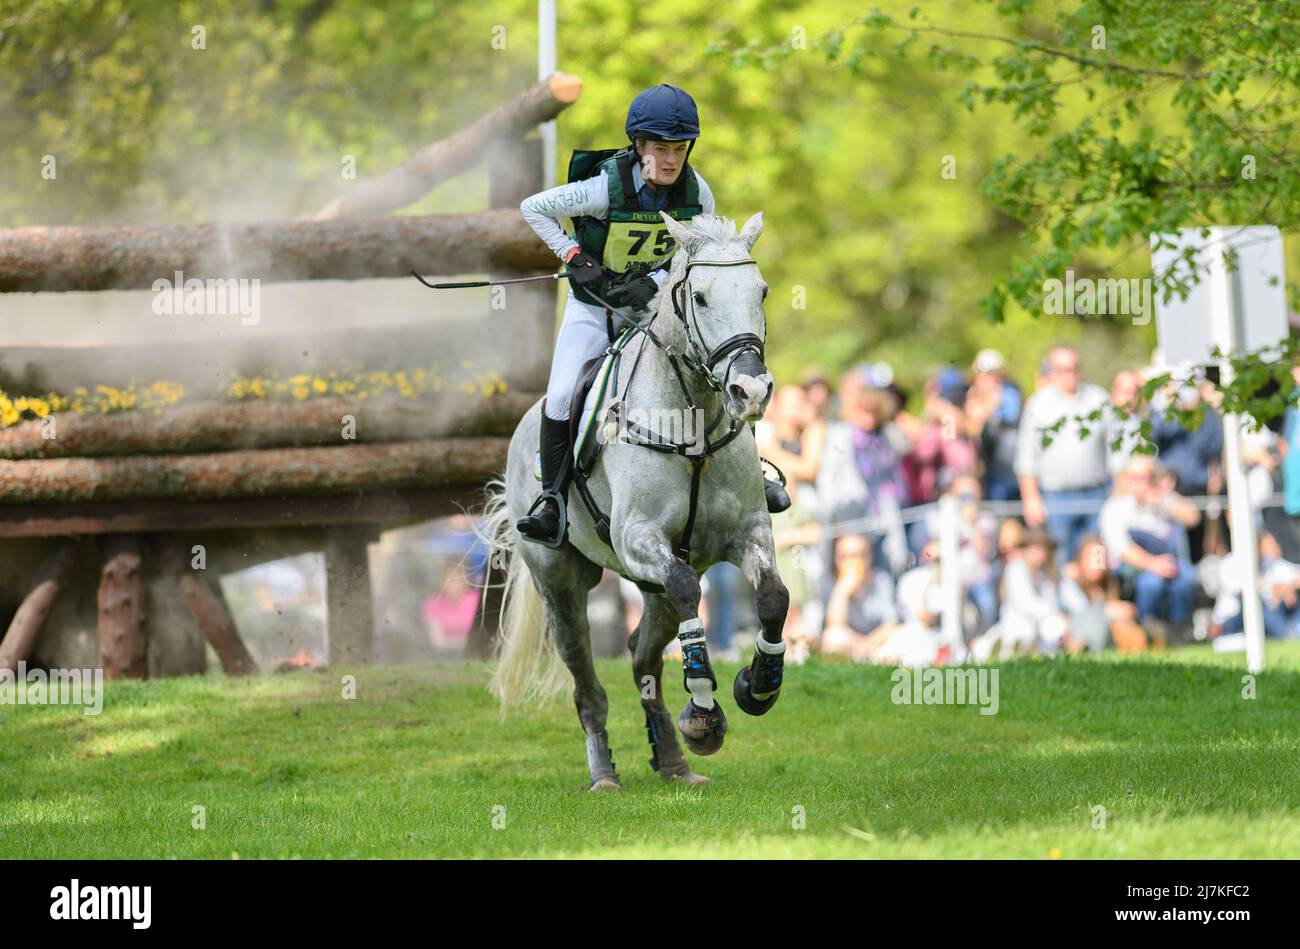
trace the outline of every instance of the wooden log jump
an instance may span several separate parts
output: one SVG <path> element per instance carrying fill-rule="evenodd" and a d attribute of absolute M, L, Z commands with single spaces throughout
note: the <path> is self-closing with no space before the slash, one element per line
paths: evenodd
<path fill-rule="evenodd" d="M 214 648 L 226 674 L 234 676 L 257 675 L 258 667 L 239 635 L 218 581 L 206 573 L 182 570 L 176 576 L 179 595 L 194 618 L 205 638 Z"/>
<path fill-rule="evenodd" d="M 265 449 L 202 454 L 0 461 L 0 505 L 158 499 L 208 500 L 279 496 L 314 495 L 422 487 L 487 480 L 504 470 L 509 439 L 485 437 L 437 439 L 344 447 Z"/>
<path fill-rule="evenodd" d="M 321 397 L 295 402 L 258 400 L 233 403 L 208 403 L 174 407 L 155 414 L 134 411 L 109 414 L 55 413 L 55 438 L 47 437 L 48 427 L 42 420 L 29 420 L 0 431 L 0 459 L 12 460 L 130 455 L 187 454 L 257 448 L 331 446 L 344 445 L 342 419 L 351 416 L 355 443 L 366 444 L 451 437 L 457 435 L 508 436 L 540 393 L 508 392 L 486 397 L 443 392 L 433 399 Z"/>
<path fill-rule="evenodd" d="M 148 670 L 144 626 L 144 587 L 141 574 L 142 556 L 142 543 L 137 535 L 111 535 L 101 542 L 101 566 L 100 583 L 97 598 L 98 616 L 99 663 L 107 678 L 146 678 Z"/>
<path fill-rule="evenodd" d="M 172 281 L 179 270 L 186 279 L 217 280 L 256 279 L 267 282 L 408 277 L 410 272 L 454 274 L 502 270 L 528 272 L 555 271 L 557 260 L 526 223 L 517 209 L 499 209 L 474 213 L 337 220 L 210 223 L 192 225 L 27 227 L 0 231 L 0 292 L 153 289 L 156 280 Z"/>
<path fill-rule="evenodd" d="M 556 73 L 485 115 L 463 130 L 418 151 L 400 166 L 357 184 L 348 194 L 333 201 L 314 215 L 318 220 L 386 214 L 411 204 L 438 185 L 481 161 L 487 148 L 497 140 L 517 138 L 539 123 L 551 120 L 580 97 L 582 86 L 580 78 L 566 73 Z"/>
<path fill-rule="evenodd" d="M 32 588 L 18 608 L 0 645 L 0 669 L 17 670 L 18 663 L 28 657 L 37 636 L 67 579 L 77 544 L 73 539 L 63 540 L 37 573 Z"/>

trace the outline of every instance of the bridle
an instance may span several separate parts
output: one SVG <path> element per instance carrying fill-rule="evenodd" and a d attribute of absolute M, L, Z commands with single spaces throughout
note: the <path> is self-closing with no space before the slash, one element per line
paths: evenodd
<path fill-rule="evenodd" d="M 674 311 L 684 327 L 690 352 L 681 354 L 682 361 L 691 370 L 704 377 L 706 384 L 715 391 L 722 391 L 736 361 L 744 352 L 752 352 L 763 362 L 765 354 L 764 339 L 753 333 L 742 333 L 731 336 L 712 350 L 706 352 L 694 305 L 694 295 L 690 292 L 689 279 L 692 268 L 699 266 L 731 266 L 757 264 L 751 257 L 732 261 L 687 260 L 682 276 L 670 289 Z M 731 356 L 720 382 L 714 372 L 715 366 L 727 356 Z M 689 303 L 689 319 L 686 313 Z"/>
<path fill-rule="evenodd" d="M 703 379 L 707 386 L 715 392 L 722 392 L 737 359 L 745 352 L 753 352 L 761 362 L 765 360 L 765 340 L 754 333 L 742 333 L 731 336 L 711 350 L 707 349 L 701 332 L 689 283 L 691 271 L 695 266 L 716 266 L 721 267 L 758 264 L 752 257 L 729 261 L 687 260 L 681 277 L 668 288 L 674 311 L 686 335 L 687 351 L 676 352 L 655 334 L 649 324 L 654 318 L 653 313 L 646 324 L 631 316 L 623 317 L 667 356 L 690 410 L 697 407 L 681 371 L 682 366 Z M 717 364 L 730 356 L 720 382 L 714 371 Z M 614 307 L 597 296 L 598 300 L 612 311 Z"/>

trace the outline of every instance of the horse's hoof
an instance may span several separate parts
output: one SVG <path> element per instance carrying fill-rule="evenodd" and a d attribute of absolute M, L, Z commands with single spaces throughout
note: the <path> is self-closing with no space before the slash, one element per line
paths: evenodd
<path fill-rule="evenodd" d="M 707 756 L 715 753 L 722 747 L 727 728 L 725 716 L 719 704 L 715 703 L 712 709 L 705 710 L 698 707 L 692 698 L 688 702 L 678 719 L 678 727 L 689 750 L 698 755 Z"/>
<path fill-rule="evenodd" d="M 745 666 L 739 670 L 733 683 L 733 696 L 739 708 L 748 714 L 754 716 L 761 716 L 771 709 L 775 705 L 780 694 L 779 690 L 763 701 L 754 698 L 750 690 L 750 666 Z"/>
<path fill-rule="evenodd" d="M 616 779 L 606 778 L 602 778 L 592 783 L 589 789 L 592 792 L 615 790 L 621 790 L 621 786 Z"/>

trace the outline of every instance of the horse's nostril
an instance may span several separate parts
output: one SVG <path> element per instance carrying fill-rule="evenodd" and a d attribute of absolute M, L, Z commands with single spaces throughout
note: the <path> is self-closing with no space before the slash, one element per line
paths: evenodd
<path fill-rule="evenodd" d="M 737 383 L 731 383 L 728 388 L 729 393 L 734 400 L 738 402 L 744 402 L 747 398 L 747 392 L 744 387 Z"/>

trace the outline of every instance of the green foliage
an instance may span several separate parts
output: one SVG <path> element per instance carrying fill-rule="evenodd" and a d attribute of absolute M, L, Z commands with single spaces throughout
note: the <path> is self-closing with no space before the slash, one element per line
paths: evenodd
<path fill-rule="evenodd" d="M 914 48 L 926 41 L 925 61 L 939 70 L 965 77 L 959 101 L 990 124 L 1009 114 L 1019 134 L 1003 140 L 982 181 L 982 192 L 1000 211 L 1021 224 L 1020 253 L 982 298 L 984 313 L 999 321 L 1016 305 L 1030 312 L 1041 310 L 1044 282 L 1068 269 L 1093 270 L 1106 258 L 1138 275 L 1147 271 L 1149 235 L 1197 225 L 1269 223 L 1291 236 L 1300 220 L 1300 178 L 1295 157 L 1300 105 L 1300 5 L 1249 0 L 1190 0 L 1160 4 L 1142 0 L 1021 0 L 987 3 L 984 8 L 997 17 L 994 28 L 979 16 L 958 17 L 942 3 L 913 7 L 906 14 L 875 11 L 829 28 L 814 44 L 833 62 L 850 68 L 865 58 L 898 55 L 915 58 Z M 1243 375 L 1226 401 L 1267 414 L 1272 407 L 1252 401 L 1252 380 Z M 730 51 L 736 65 L 777 54 L 777 47 L 750 44 Z M 1167 273 L 1154 278 L 1165 291 L 1187 292 Z M 1290 265 L 1294 275 L 1299 258 L 1291 241 Z M 1288 295 L 1300 300 L 1293 282 Z"/>
<path fill-rule="evenodd" d="M 627 103 L 638 90 L 663 80 L 686 87 L 699 103 L 704 131 L 692 159 L 718 197 L 720 212 L 739 221 L 763 209 L 767 231 L 757 251 L 772 290 L 768 305 L 773 367 L 786 380 L 811 363 L 834 373 L 861 359 L 888 359 L 908 388 L 943 361 L 963 365 L 984 345 L 1002 349 L 1017 380 L 1027 387 L 1049 342 L 1081 344 L 1094 379 L 1144 361 L 1155 339 L 1153 326 L 1042 316 L 1041 281 L 1071 266 L 1080 274 L 1148 272 L 1147 232 L 1189 223 L 1270 221 L 1290 230 L 1298 210 L 1293 133 L 1300 66 L 1292 4 L 1037 0 L 888 2 L 867 13 L 851 1 L 739 0 L 723 8 L 674 0 L 648 5 L 576 0 L 560 8 L 559 64 L 585 79 L 583 98 L 559 120 L 560 169 L 573 147 L 619 145 Z M 531 0 L 478 5 L 439 0 L 383 5 L 356 0 L 188 0 L 168 7 L 143 0 L 0 2 L 0 220 L 6 224 L 165 223 L 307 214 L 346 189 L 339 162 L 355 155 L 360 178 L 391 167 L 419 147 L 458 129 L 535 79 L 536 12 Z M 406 213 L 475 209 L 486 200 L 485 176 L 478 172 L 439 188 Z M 44 155 L 59 159 L 57 182 L 39 176 Z M 1106 27 L 1107 50 L 1091 48 L 1095 25 Z M 1240 178 L 1245 155 L 1256 156 L 1256 178 Z M 205 29 L 206 50 L 192 48 L 197 25 Z"/>

